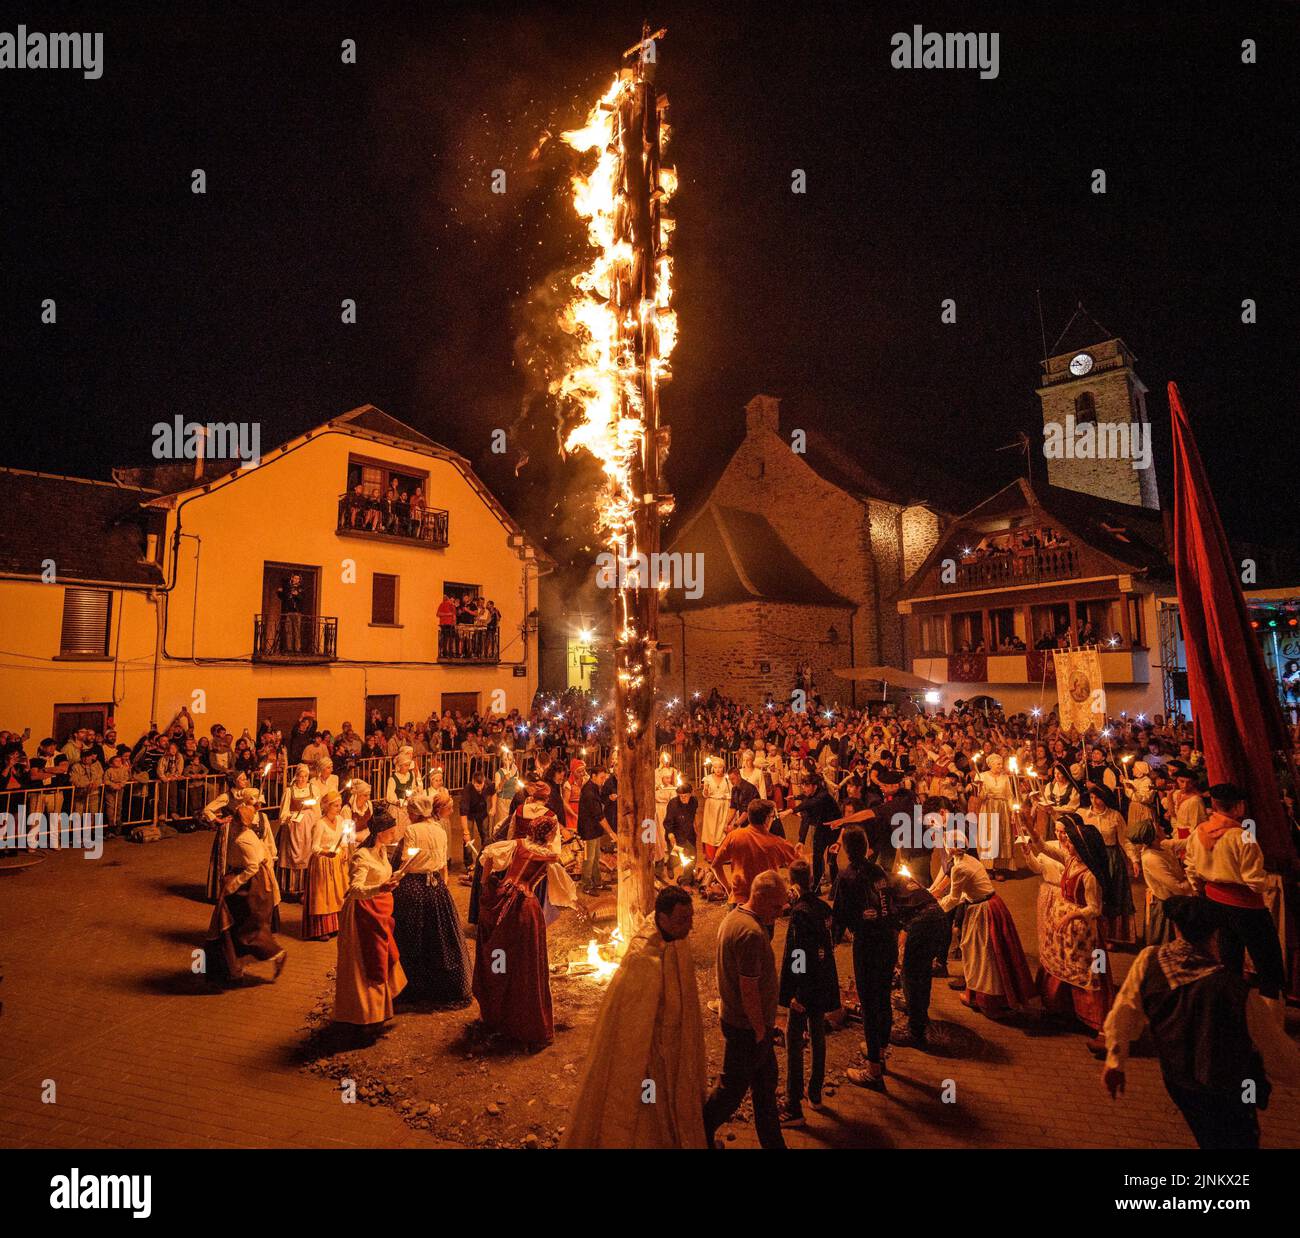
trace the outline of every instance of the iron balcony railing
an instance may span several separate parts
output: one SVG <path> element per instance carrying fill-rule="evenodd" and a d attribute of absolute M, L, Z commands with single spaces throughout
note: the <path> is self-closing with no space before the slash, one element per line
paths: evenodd
<path fill-rule="evenodd" d="M 255 661 L 270 662 L 327 662 L 337 659 L 337 618 L 302 614 L 282 613 L 278 615 L 254 615 L 253 657 Z"/>
<path fill-rule="evenodd" d="M 499 628 L 464 624 L 439 626 L 439 662 L 474 664 L 495 663 L 499 662 Z"/>
<path fill-rule="evenodd" d="M 415 514 L 389 505 L 386 500 L 344 493 L 339 497 L 336 531 L 339 535 L 381 538 L 412 542 L 435 548 L 446 548 L 449 544 L 449 514 L 446 510 L 429 508 Z"/>

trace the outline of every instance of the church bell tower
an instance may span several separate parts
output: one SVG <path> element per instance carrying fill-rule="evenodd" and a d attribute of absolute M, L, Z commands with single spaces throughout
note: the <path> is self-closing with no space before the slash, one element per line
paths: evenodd
<path fill-rule="evenodd" d="M 1160 507 L 1146 404 L 1147 388 L 1133 369 L 1134 357 L 1121 339 L 1096 322 L 1080 304 L 1043 364 L 1042 383 L 1038 390 L 1044 421 L 1043 446 L 1050 484 L 1111 501 L 1156 510 Z M 1145 467 L 1133 467 L 1142 462 L 1141 446 L 1145 444 Z"/>

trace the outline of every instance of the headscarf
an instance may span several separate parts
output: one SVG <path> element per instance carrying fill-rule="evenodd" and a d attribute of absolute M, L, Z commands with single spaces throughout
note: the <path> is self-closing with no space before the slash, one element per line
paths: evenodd
<path fill-rule="evenodd" d="M 1058 831 L 1064 831 L 1080 861 L 1085 865 L 1103 888 L 1107 878 L 1106 849 L 1100 833 L 1095 826 L 1085 822 L 1077 813 L 1067 813 L 1058 818 L 1056 823 Z"/>
<path fill-rule="evenodd" d="M 1088 795 L 1094 795 L 1100 799 L 1107 810 L 1117 811 L 1117 803 L 1114 793 L 1105 784 L 1098 782 L 1090 782 L 1087 787 Z"/>

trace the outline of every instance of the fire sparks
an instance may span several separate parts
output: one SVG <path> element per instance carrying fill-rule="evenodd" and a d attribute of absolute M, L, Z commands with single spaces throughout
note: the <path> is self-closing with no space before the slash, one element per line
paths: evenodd
<path fill-rule="evenodd" d="M 669 360 L 677 335 L 676 316 L 671 307 L 672 258 L 667 249 L 673 221 L 661 217 L 661 209 L 676 189 L 676 174 L 650 159 L 638 134 L 626 147 L 640 153 L 641 167 L 626 167 L 624 124 L 632 113 L 632 96 L 640 87 L 633 72 L 619 73 L 590 111 L 582 127 L 562 133 L 562 140 L 577 152 L 596 155 L 593 170 L 572 177 L 573 208 L 586 223 L 592 254 L 586 267 L 572 280 L 575 293 L 561 313 L 560 324 L 577 342 L 577 356 L 569 371 L 552 384 L 552 393 L 582 413 L 565 440 L 565 450 L 585 449 L 600 461 L 607 485 L 597 505 L 597 528 L 611 551 L 630 562 L 637 556 L 635 516 L 644 498 L 636 484 L 636 466 L 647 449 L 647 403 L 657 401 L 657 388 L 670 377 Z M 646 179 L 654 205 L 647 259 L 632 242 L 630 181 Z M 661 144 L 666 138 L 666 126 L 660 125 Z"/>

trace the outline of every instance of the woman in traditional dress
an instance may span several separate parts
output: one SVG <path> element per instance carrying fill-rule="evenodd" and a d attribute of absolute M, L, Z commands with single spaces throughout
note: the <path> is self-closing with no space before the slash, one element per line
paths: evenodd
<path fill-rule="evenodd" d="M 1150 767 L 1147 762 L 1139 760 L 1132 763 L 1132 777 L 1123 779 L 1122 785 L 1128 799 L 1127 828 L 1130 841 L 1136 842 L 1135 834 L 1144 823 L 1155 820 L 1155 808 L 1156 792 L 1150 776 Z"/>
<path fill-rule="evenodd" d="M 1101 929 L 1103 884 L 1107 871 L 1105 846 L 1096 828 L 1084 822 L 1076 813 L 1058 818 L 1056 842 L 1043 843 L 1032 834 L 1020 849 L 1028 866 L 1044 878 L 1038 901 L 1039 970 L 1036 983 L 1046 1011 L 1059 1016 L 1073 1016 L 1098 1034 L 1109 1010 L 1114 994 L 1110 963 Z"/>
<path fill-rule="evenodd" d="M 510 814 L 515 796 L 523 785 L 520 773 L 511 750 L 507 749 L 503 755 L 500 766 L 494 776 L 494 788 L 495 792 L 490 821 L 490 833 L 494 833 L 496 829 Z"/>
<path fill-rule="evenodd" d="M 281 803 L 277 844 L 278 857 L 276 875 L 283 897 L 292 900 L 300 899 L 304 889 L 312 852 L 312 835 L 316 818 L 317 799 L 312 793 L 309 767 L 304 763 L 297 765 L 294 778 L 287 786 Z"/>
<path fill-rule="evenodd" d="M 702 779 L 700 792 L 703 803 L 703 813 L 700 831 L 700 839 L 707 860 L 711 863 L 724 835 L 726 821 L 729 815 L 732 789 L 729 779 L 725 773 L 723 758 L 713 757 L 706 762 L 708 771 Z"/>
<path fill-rule="evenodd" d="M 458 1009 L 468 1004 L 470 997 L 470 965 L 463 927 L 447 885 L 448 833 L 453 805 L 451 794 L 445 790 L 407 800 L 407 810 L 411 819 L 401 839 L 398 854 L 406 858 L 406 871 L 393 894 L 394 932 L 403 967 L 410 983 L 403 997 Z"/>
<path fill-rule="evenodd" d="M 1175 941 L 1174 924 L 1166 917 L 1164 905 L 1168 898 L 1175 895 L 1190 896 L 1196 892 L 1187 877 L 1177 846 L 1153 818 L 1139 824 L 1130 839 L 1139 855 L 1139 862 L 1146 889 L 1146 915 L 1144 939 L 1147 946 L 1156 946 Z"/>
<path fill-rule="evenodd" d="M 1138 856 L 1128 838 L 1126 823 L 1117 809 L 1114 794 L 1107 786 L 1091 782 L 1087 787 L 1089 806 L 1080 810 L 1079 815 L 1084 821 L 1097 829 L 1105 846 L 1106 873 L 1102 891 L 1103 913 L 1103 933 L 1108 944 L 1133 944 L 1136 940 L 1135 908 L 1131 883 L 1139 874 Z"/>
<path fill-rule="evenodd" d="M 754 786 L 760 799 L 769 799 L 768 783 L 765 770 L 759 768 L 756 763 L 756 753 L 748 748 L 742 751 L 740 770 L 742 779 Z"/>
<path fill-rule="evenodd" d="M 577 893 L 572 881 L 556 859 L 552 844 L 558 828 L 554 814 L 544 811 L 526 827 L 528 833 L 486 846 L 482 858 L 484 877 L 478 911 L 477 944 L 472 990 L 486 1027 L 523 1044 L 532 1052 L 551 1043 L 554 1034 L 545 917 L 533 888 L 544 875 L 547 879 L 551 904 L 574 907 Z"/>
<path fill-rule="evenodd" d="M 216 827 L 210 855 L 206 887 L 206 895 L 208 903 L 216 903 L 220 895 L 220 888 L 225 875 L 230 835 L 230 828 L 234 807 L 233 802 L 239 792 L 248 788 L 249 782 L 246 775 L 241 771 L 228 777 L 226 789 L 206 805 L 200 814 L 202 819 Z M 274 840 L 270 840 L 270 847 L 274 861 Z"/>
<path fill-rule="evenodd" d="M 1058 760 L 1051 765 L 1051 776 L 1036 798 L 1034 813 L 1034 826 L 1040 837 L 1050 839 L 1054 837 L 1056 819 L 1060 814 L 1077 812 L 1081 802 L 1080 791 L 1065 763 Z"/>
<path fill-rule="evenodd" d="M 1013 867 L 1013 837 L 1016 826 L 1013 818 L 1012 803 L 1014 796 L 1014 786 L 1010 775 L 1003 772 L 1003 757 L 997 753 L 990 753 L 986 760 L 986 767 L 978 776 L 980 791 L 980 808 L 997 842 L 996 852 L 980 855 L 985 867 L 993 871 L 993 879 L 997 881 L 1005 880 L 1007 869 Z"/>
<path fill-rule="evenodd" d="M 387 803 L 395 809 L 402 807 L 412 795 L 418 794 L 424 790 L 420 774 L 414 763 L 413 749 L 409 746 L 401 746 L 394 759 L 392 770 L 388 779 L 385 798 Z"/>
<path fill-rule="evenodd" d="M 339 791 L 339 785 L 338 778 L 333 769 L 333 761 L 330 756 L 326 755 L 320 757 L 316 763 L 315 774 L 311 780 L 311 795 L 320 804 L 327 793 Z"/>
<path fill-rule="evenodd" d="M 946 870 L 930 888 L 946 914 L 963 907 L 960 947 L 964 973 L 963 1004 L 994 1018 L 1026 1005 L 1037 994 L 1013 918 L 979 858 L 977 849 L 960 830 L 947 830 L 945 840 Z"/>
<path fill-rule="evenodd" d="M 773 742 L 767 749 L 764 755 L 766 775 L 770 785 L 771 795 L 779 813 L 784 812 L 788 787 L 788 772 L 786 764 L 779 747 Z M 759 759 L 756 753 L 756 765 Z"/>
<path fill-rule="evenodd" d="M 341 795 L 336 791 L 326 791 L 323 797 L 313 826 L 312 851 L 305 886 L 302 920 L 302 937 L 307 940 L 325 940 L 339 932 L 339 917 L 348 885 L 348 819 L 343 815 Z"/>
<path fill-rule="evenodd" d="M 358 840 L 350 860 L 349 883 L 339 920 L 334 1021 L 377 1034 L 393 1016 L 393 1001 L 407 985 L 393 932 L 393 891 L 397 885 L 387 853 L 387 845 L 397 825 L 387 807 L 380 804 L 372 815 L 369 833 Z"/>
<path fill-rule="evenodd" d="M 274 979 L 278 977 L 288 957 L 274 936 L 272 923 L 279 897 L 271 856 L 265 845 L 271 831 L 264 815 L 259 810 L 259 796 L 255 790 L 246 789 L 235 792 L 228 850 L 218 899 L 210 922 L 208 939 L 212 946 L 206 956 L 215 965 L 213 975 L 232 984 L 244 980 L 249 961 L 271 962 Z"/>
<path fill-rule="evenodd" d="M 657 830 L 656 837 L 661 841 L 663 837 L 663 827 L 668 805 L 677 794 L 677 785 L 682 777 L 673 764 L 671 754 L 668 750 L 663 750 L 654 775 L 654 784 L 655 814 Z M 656 860 L 663 859 L 659 854 L 661 842 L 656 845 Z"/>
<path fill-rule="evenodd" d="M 566 830 L 571 834 L 577 831 L 578 817 L 578 806 L 582 788 L 588 778 L 586 763 L 578 758 L 573 758 L 569 764 L 569 774 L 563 786 Z"/>
<path fill-rule="evenodd" d="M 352 779 L 348 788 L 349 803 L 344 809 L 344 817 L 351 822 L 353 838 L 360 837 L 368 831 L 369 823 L 375 807 L 371 797 L 372 789 L 369 783 L 359 779 Z"/>

